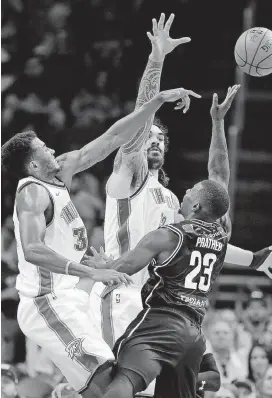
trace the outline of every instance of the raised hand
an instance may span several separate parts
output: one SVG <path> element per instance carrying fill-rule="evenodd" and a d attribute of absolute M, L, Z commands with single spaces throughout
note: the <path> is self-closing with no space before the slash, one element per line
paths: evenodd
<path fill-rule="evenodd" d="M 213 96 L 213 101 L 210 113 L 213 120 L 218 121 L 223 119 L 230 108 L 234 98 L 240 87 L 240 85 L 235 85 L 233 86 L 228 88 L 228 91 L 225 99 L 220 106 L 218 103 L 218 95 L 215 93 Z"/>
<path fill-rule="evenodd" d="M 186 37 L 177 39 L 173 39 L 169 36 L 169 32 L 175 16 L 174 14 L 171 14 L 169 18 L 165 24 L 165 15 L 163 12 L 160 17 L 159 22 L 155 19 L 152 19 L 153 29 L 152 28 L 153 35 L 149 32 L 146 33 L 152 45 L 152 50 L 151 57 L 156 61 L 162 61 L 166 55 L 174 50 L 178 45 L 192 41 L 189 37 Z"/>
<path fill-rule="evenodd" d="M 189 96 L 192 96 L 196 98 L 201 98 L 201 95 L 200 95 L 196 93 L 191 90 L 187 90 L 183 88 L 178 88 L 176 89 L 168 90 L 160 92 L 159 95 L 163 102 L 174 102 L 181 99 L 183 101 L 179 101 L 174 109 L 176 110 L 180 110 L 184 107 L 183 113 L 187 112 L 190 106 L 190 101 L 191 101 Z"/>

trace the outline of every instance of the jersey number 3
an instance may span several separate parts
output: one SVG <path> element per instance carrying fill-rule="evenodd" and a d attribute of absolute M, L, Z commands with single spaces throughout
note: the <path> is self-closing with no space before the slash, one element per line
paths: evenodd
<path fill-rule="evenodd" d="M 216 254 L 212 253 L 208 253 L 203 256 L 199 251 L 193 251 L 191 255 L 190 262 L 190 266 L 196 267 L 185 277 L 185 288 L 196 290 L 197 288 L 201 291 L 205 292 L 209 291 L 211 282 L 211 278 L 214 265 L 217 259 Z M 198 275 L 201 275 L 198 283 L 193 281 Z M 203 267 L 201 267 L 204 266 L 204 270 Z"/>
<path fill-rule="evenodd" d="M 74 246 L 75 250 L 80 251 L 82 251 L 86 249 L 87 247 L 87 239 L 85 235 L 85 228 L 83 227 L 79 228 L 74 228 L 73 231 L 73 236 L 77 238 L 76 240 L 76 244 L 74 244 Z"/>

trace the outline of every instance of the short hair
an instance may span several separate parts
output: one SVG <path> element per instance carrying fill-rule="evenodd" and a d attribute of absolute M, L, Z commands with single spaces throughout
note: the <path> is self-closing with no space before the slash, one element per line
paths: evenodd
<path fill-rule="evenodd" d="M 17 179 L 21 179 L 27 175 L 26 163 L 30 158 L 32 154 L 32 149 L 31 144 L 33 140 L 37 137 L 36 133 L 32 131 L 25 132 L 19 133 L 14 136 L 2 146 L 1 151 L 1 163 L 3 170 L 13 177 Z"/>
<path fill-rule="evenodd" d="M 155 117 L 153 123 L 153 124 L 161 130 L 164 136 L 164 144 L 165 148 L 164 153 L 168 153 L 167 152 L 169 148 L 169 143 L 168 130 L 167 128 L 161 121 L 158 117 Z M 162 167 L 159 169 L 158 178 L 159 182 L 165 187 L 167 187 L 169 183 L 169 179 L 170 180 L 163 168 Z"/>
<path fill-rule="evenodd" d="M 218 219 L 227 213 L 230 203 L 228 192 L 226 190 L 222 185 L 215 181 L 211 180 L 204 180 L 200 182 L 202 184 L 202 188 L 199 193 L 201 201 L 207 211 L 209 216 L 213 218 Z"/>

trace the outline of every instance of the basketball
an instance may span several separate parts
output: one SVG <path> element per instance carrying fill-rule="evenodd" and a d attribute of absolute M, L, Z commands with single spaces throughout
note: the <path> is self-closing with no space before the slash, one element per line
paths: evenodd
<path fill-rule="evenodd" d="M 248 30 L 243 33 L 238 39 L 236 43 L 234 53 L 236 62 L 239 67 L 246 73 L 250 75 L 259 77 L 268 75 L 268 74 L 272 73 L 272 31 L 266 28 L 259 27 L 255 27 Z"/>

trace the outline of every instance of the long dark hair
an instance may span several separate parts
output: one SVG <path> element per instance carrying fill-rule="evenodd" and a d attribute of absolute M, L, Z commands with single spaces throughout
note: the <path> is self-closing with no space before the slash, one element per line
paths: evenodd
<path fill-rule="evenodd" d="M 167 127 L 163 124 L 159 118 L 155 117 L 153 124 L 154 125 L 158 127 L 162 132 L 164 135 L 164 139 L 165 149 L 164 153 L 166 154 L 169 148 L 169 142 L 168 131 Z M 165 187 L 167 187 L 169 183 L 169 179 L 170 180 L 163 168 L 161 167 L 159 170 L 158 175 L 158 179 L 161 184 Z"/>
<path fill-rule="evenodd" d="M 266 346 L 262 344 L 258 343 L 255 344 L 254 343 L 249 353 L 248 358 L 248 379 L 254 382 L 255 382 L 253 374 L 253 371 L 251 365 L 251 358 L 253 350 L 257 347 L 259 347 L 263 349 L 266 354 L 267 358 L 269 362 L 269 364 L 271 364 L 270 357 L 269 359 L 269 354 Z"/>

